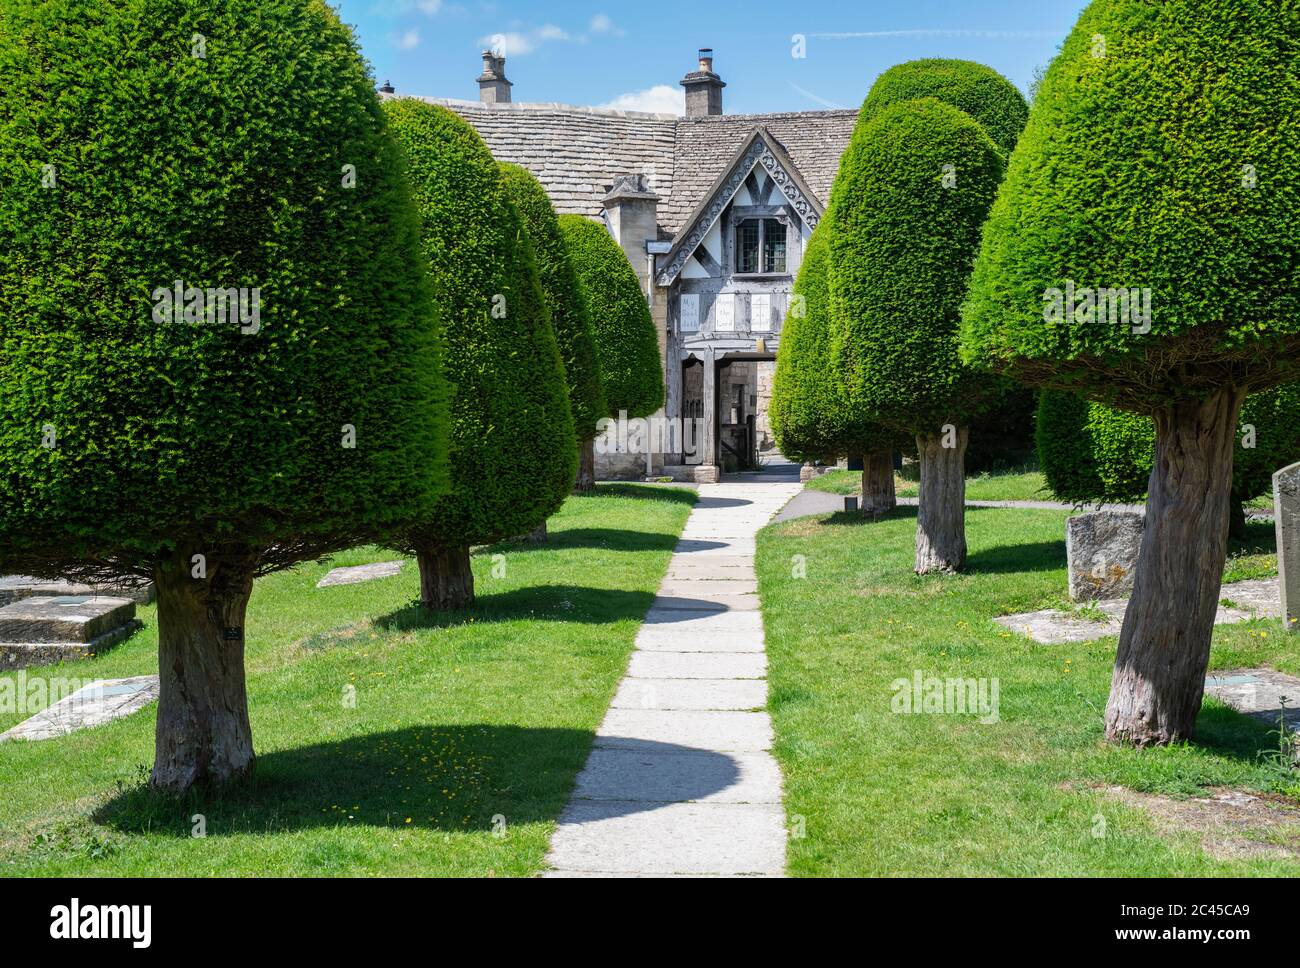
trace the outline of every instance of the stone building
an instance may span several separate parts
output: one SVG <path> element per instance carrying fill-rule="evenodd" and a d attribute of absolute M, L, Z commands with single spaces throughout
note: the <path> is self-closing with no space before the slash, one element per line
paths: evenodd
<path fill-rule="evenodd" d="M 485 51 L 478 102 L 425 98 L 455 110 L 475 127 L 499 160 L 521 164 L 541 180 L 559 213 L 575 213 L 604 221 L 638 273 L 659 333 L 667 396 L 661 425 L 685 431 L 660 436 L 651 454 L 600 455 L 597 471 L 603 476 L 626 477 L 665 474 L 688 480 L 715 481 L 721 468 L 752 466 L 761 452 L 774 449 L 766 413 L 781 330 L 805 245 L 824 211 L 840 158 L 848 145 L 858 112 L 847 110 L 728 116 L 723 111 L 724 82 L 714 70 L 712 50 L 700 50 L 698 67 L 680 81 L 686 92 L 685 117 L 514 101 L 503 58 Z"/>

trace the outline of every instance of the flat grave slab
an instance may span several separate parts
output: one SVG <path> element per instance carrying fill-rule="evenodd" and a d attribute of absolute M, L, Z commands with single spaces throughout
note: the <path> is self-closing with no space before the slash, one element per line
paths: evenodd
<path fill-rule="evenodd" d="M 1214 672 L 1206 681 L 1206 694 L 1214 696 L 1235 710 L 1276 728 L 1282 708 L 1282 697 L 1286 698 L 1286 722 L 1291 729 L 1300 728 L 1300 679 L 1271 669 L 1262 668 Z"/>
<path fill-rule="evenodd" d="M 126 624 L 135 616 L 135 603 L 129 599 L 83 596 L 27 597 L 0 609 L 0 642 L 29 643 L 86 643 Z"/>
<path fill-rule="evenodd" d="M 147 604 L 154 601 L 156 589 L 153 581 L 141 582 L 129 579 L 93 585 L 61 580 L 49 580 L 20 575 L 0 576 L 0 607 L 23 599 L 35 597 L 84 596 L 101 596 L 129 599 L 139 604 Z"/>
<path fill-rule="evenodd" d="M 1094 640 L 1119 635 L 1128 599 L 1095 602 L 1092 613 L 1049 610 L 995 617 L 994 622 L 1043 644 L 1059 644 Z M 1222 586 L 1215 624 L 1234 624 L 1258 618 L 1275 618 L 1281 615 L 1280 592 L 1277 578 L 1232 583 Z"/>
<path fill-rule="evenodd" d="M 0 669 L 17 669 L 87 658 L 105 651 L 125 640 L 143 625 L 135 617 L 135 602 L 120 598 L 77 596 L 25 598 L 0 608 Z"/>
<path fill-rule="evenodd" d="M 321 588 L 357 584 L 397 576 L 401 571 L 405 561 L 399 560 L 352 567 L 334 568 L 318 582 L 316 587 Z"/>
<path fill-rule="evenodd" d="M 70 734 L 79 730 L 103 724 L 129 715 L 156 701 L 159 695 L 159 676 L 143 676 L 116 680 L 101 680 L 84 687 L 1 735 L 0 742 L 17 741 L 40 741 Z"/>

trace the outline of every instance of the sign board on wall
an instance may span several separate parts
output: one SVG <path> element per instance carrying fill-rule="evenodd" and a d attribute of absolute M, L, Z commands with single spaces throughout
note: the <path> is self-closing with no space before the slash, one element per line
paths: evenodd
<path fill-rule="evenodd" d="M 759 293 L 751 296 L 751 332 L 771 332 L 771 295 L 766 293 Z"/>
<path fill-rule="evenodd" d="M 715 332 L 735 332 L 735 299 L 734 294 L 721 294 L 716 297 L 715 306 Z"/>
<path fill-rule="evenodd" d="M 680 298 L 680 312 L 679 331 L 683 333 L 692 333 L 699 331 L 699 312 L 700 298 L 698 294 L 683 294 Z"/>

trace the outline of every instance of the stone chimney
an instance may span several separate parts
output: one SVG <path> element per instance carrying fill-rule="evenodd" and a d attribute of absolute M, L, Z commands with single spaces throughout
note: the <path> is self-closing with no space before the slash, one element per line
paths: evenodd
<path fill-rule="evenodd" d="M 660 197 L 651 190 L 644 174 L 617 176 L 603 202 L 611 234 L 624 251 L 637 274 L 644 292 L 648 293 L 653 282 L 646 244 L 658 238 L 657 209 Z"/>
<path fill-rule="evenodd" d="M 482 53 L 484 67 L 483 72 L 477 79 L 480 89 L 480 101 L 484 103 L 510 103 L 512 83 L 505 77 L 505 58 L 489 50 Z"/>
<path fill-rule="evenodd" d="M 722 90 L 726 85 L 717 74 L 713 72 L 713 50 L 702 48 L 699 52 L 699 63 L 698 70 L 688 74 L 680 83 L 686 90 L 686 113 L 688 117 L 707 116 L 715 116 L 723 114 L 722 97 Z"/>

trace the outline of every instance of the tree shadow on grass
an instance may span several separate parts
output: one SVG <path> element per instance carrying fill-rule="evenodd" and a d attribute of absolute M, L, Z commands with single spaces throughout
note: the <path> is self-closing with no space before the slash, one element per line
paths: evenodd
<path fill-rule="evenodd" d="M 1240 712 L 1220 703 L 1203 705 L 1198 715 L 1192 744 L 1225 757 L 1258 765 L 1263 751 L 1277 748 L 1277 737 L 1270 734 L 1270 730 L 1277 730 L 1277 724 L 1270 725 L 1265 721 Z"/>
<path fill-rule="evenodd" d="M 533 544 L 520 541 L 506 541 L 485 550 L 489 553 L 507 551 L 512 554 L 591 548 L 618 552 L 671 551 L 677 545 L 676 535 L 607 528 L 573 528 L 549 532 L 546 542 Z"/>
<path fill-rule="evenodd" d="M 95 813 L 95 821 L 127 833 L 191 838 L 195 813 L 204 815 L 207 837 L 262 835 L 306 830 L 365 827 L 420 828 L 452 832 L 493 831 L 493 817 L 503 817 L 508 825 L 552 821 L 561 814 L 595 737 L 589 730 L 482 724 L 414 726 L 393 731 L 356 736 L 259 756 L 254 779 L 244 787 L 207 796 L 196 793 L 181 800 L 152 793 L 143 785 L 124 789 Z M 737 782 L 739 771 L 734 760 L 722 754 L 645 741 L 615 740 L 630 749 L 596 751 L 597 766 L 588 781 L 594 796 L 612 795 L 601 816 L 615 816 L 662 808 L 664 802 L 627 802 L 625 776 L 648 789 L 646 799 L 702 799 Z M 661 753 L 692 753 L 691 757 L 661 757 Z"/>
<path fill-rule="evenodd" d="M 596 492 L 574 495 L 580 497 L 593 497 L 609 496 L 642 500 L 661 501 L 692 505 L 696 503 L 697 493 L 694 488 L 687 485 L 652 485 L 629 483 L 598 483 Z"/>
<path fill-rule="evenodd" d="M 542 585 L 517 589 L 499 594 L 480 594 L 472 608 L 454 613 L 428 610 L 418 601 L 374 620 L 375 627 L 388 631 L 449 628 L 471 623 L 479 624 L 523 620 L 534 620 L 605 624 L 631 619 L 642 620 L 655 598 L 655 593 L 569 585 Z"/>
<path fill-rule="evenodd" d="M 966 571 L 970 573 L 1003 574 L 1059 570 L 1067 567 L 1065 541 L 1043 541 L 984 548 L 968 555 Z"/>

